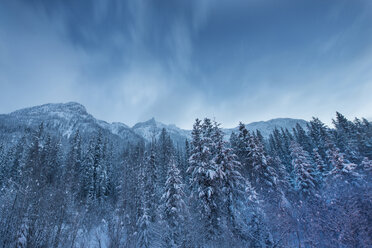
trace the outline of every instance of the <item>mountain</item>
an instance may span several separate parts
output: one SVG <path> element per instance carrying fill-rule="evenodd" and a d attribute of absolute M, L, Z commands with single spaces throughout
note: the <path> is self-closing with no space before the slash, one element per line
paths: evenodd
<path fill-rule="evenodd" d="M 92 136 L 97 134 L 100 130 L 108 138 L 118 143 L 123 143 L 122 141 L 133 143 L 144 139 L 131 130 L 133 129 L 121 123 L 108 123 L 102 120 L 98 120 L 88 113 L 83 105 L 73 102 L 62 104 L 47 104 L 23 109 L 15 111 L 9 114 L 4 114 L 0 115 L 0 128 L 1 138 L 4 140 L 10 140 L 18 138 L 22 136 L 24 132 L 30 129 L 36 129 L 42 122 L 45 129 L 52 133 L 56 133 L 65 139 L 66 142 L 78 129 L 84 141 L 88 141 Z"/>
<path fill-rule="evenodd" d="M 75 102 L 52 104 L 47 104 L 23 109 L 15 111 L 9 114 L 4 114 L 0 115 L 0 137 L 4 140 L 18 139 L 22 136 L 23 132 L 32 129 L 36 129 L 42 122 L 45 128 L 51 132 L 55 132 L 63 137 L 66 141 L 79 129 L 84 141 L 88 141 L 91 137 L 101 131 L 110 139 L 115 141 L 119 144 L 134 143 L 141 141 L 151 141 L 153 137 L 157 138 L 164 127 L 175 144 L 181 146 L 185 145 L 185 140 L 191 138 L 191 130 L 187 130 L 181 129 L 174 125 L 167 125 L 157 121 L 153 118 L 147 121 L 138 123 L 131 127 L 119 122 L 109 123 L 95 118 L 89 114 L 84 106 Z M 291 131 L 298 122 L 301 126 L 306 127 L 306 121 L 301 119 L 278 118 L 267 121 L 263 121 L 246 124 L 247 129 L 251 131 L 260 130 L 264 137 L 268 137 L 271 132 L 276 128 L 287 128 Z M 227 140 L 232 132 L 237 132 L 238 128 L 223 129 L 224 133 Z"/>
<path fill-rule="evenodd" d="M 149 120 L 144 122 L 140 122 L 136 124 L 132 127 L 132 130 L 137 134 L 144 138 L 145 140 L 150 141 L 151 141 L 153 137 L 157 138 L 160 134 L 163 128 L 165 128 L 167 132 L 170 136 L 174 143 L 179 145 L 182 146 L 185 144 L 185 140 L 190 138 L 191 136 L 191 131 L 178 128 L 178 127 L 172 124 L 168 125 L 162 123 L 155 120 L 155 118 L 153 118 Z"/>
<path fill-rule="evenodd" d="M 191 130 L 187 130 L 179 128 L 173 124 L 167 125 L 157 121 L 153 118 L 149 120 L 144 122 L 140 122 L 134 125 L 132 129 L 134 132 L 142 137 L 147 141 L 151 141 L 152 137 L 158 137 L 160 134 L 162 129 L 165 128 L 170 135 L 173 141 L 177 144 L 183 146 L 186 139 L 191 139 Z M 266 121 L 254 122 L 245 125 L 248 130 L 253 132 L 254 131 L 259 130 L 264 137 L 268 138 L 269 136 L 275 128 L 286 128 L 291 131 L 295 127 L 297 123 L 306 129 L 307 121 L 301 119 L 281 118 L 277 118 Z M 225 135 L 225 139 L 228 140 L 232 132 L 238 132 L 238 127 L 233 128 L 228 128 L 222 129 Z"/>
<path fill-rule="evenodd" d="M 245 125 L 248 131 L 254 131 L 259 130 L 263 136 L 263 137 L 268 138 L 271 133 L 275 130 L 275 128 L 281 129 L 282 128 L 287 129 L 290 131 L 292 131 L 294 127 L 298 124 L 302 126 L 305 130 L 308 122 L 302 119 L 282 118 L 277 118 L 266 121 L 253 122 Z M 230 136 L 232 132 L 238 132 L 238 127 L 230 129 L 224 129 L 225 135 L 226 136 Z"/>

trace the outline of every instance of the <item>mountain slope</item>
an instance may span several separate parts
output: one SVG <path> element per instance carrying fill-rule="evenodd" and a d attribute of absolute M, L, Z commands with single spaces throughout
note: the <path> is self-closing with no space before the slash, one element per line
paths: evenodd
<path fill-rule="evenodd" d="M 42 122 L 45 128 L 51 132 L 55 132 L 68 140 L 78 129 L 83 136 L 83 140 L 88 141 L 94 135 L 100 131 L 106 134 L 111 139 L 115 140 L 119 143 L 135 143 L 143 140 L 150 142 L 154 136 L 156 139 L 160 134 L 163 128 L 167 131 L 175 144 L 179 146 L 183 146 L 186 139 L 191 139 L 191 130 L 187 130 L 181 129 L 174 125 L 167 125 L 157 121 L 153 118 L 147 121 L 138 123 L 131 127 L 119 122 L 110 123 L 100 120 L 98 120 L 88 113 L 85 107 L 79 103 L 69 102 L 70 103 L 51 104 L 47 104 L 23 109 L 15 111 L 9 114 L 4 114 L 0 115 L 0 137 L 4 140 L 9 140 L 19 138 L 26 129 L 36 129 Z M 260 130 L 264 137 L 268 137 L 271 132 L 276 128 L 286 128 L 291 131 L 298 122 L 301 126 L 306 127 L 306 121 L 300 119 L 278 118 L 267 121 L 263 121 L 246 124 L 246 128 L 251 131 Z M 239 131 L 237 128 L 223 129 L 226 139 L 230 138 L 231 133 Z"/>
<path fill-rule="evenodd" d="M 174 125 L 173 124 L 169 125 L 164 124 L 155 120 L 155 118 L 153 118 L 149 120 L 144 122 L 140 122 L 136 124 L 132 127 L 132 130 L 137 134 L 144 138 L 145 140 L 150 141 L 151 141 L 153 137 L 157 138 L 160 134 L 163 128 L 165 128 L 168 133 L 175 144 L 183 146 L 185 144 L 185 140 L 190 138 L 191 136 L 191 132 L 192 131 L 188 130 L 181 129 Z"/>
<path fill-rule="evenodd" d="M 287 129 L 290 131 L 292 131 L 294 127 L 298 124 L 302 126 L 302 127 L 306 129 L 307 121 L 306 121 L 302 119 L 282 118 L 277 118 L 266 121 L 253 122 L 245 125 L 248 131 L 254 131 L 259 130 L 263 136 L 263 137 L 268 138 L 271 133 L 273 132 L 275 128 L 281 129 L 282 128 Z M 237 128 L 228 129 L 224 129 L 225 135 L 226 136 L 230 136 L 232 132 L 237 132 L 239 128 L 235 127 Z"/>
<path fill-rule="evenodd" d="M 42 122 L 45 129 L 52 133 L 56 133 L 62 136 L 66 140 L 78 130 L 79 130 L 82 136 L 83 140 L 87 141 L 94 135 L 95 135 L 100 131 L 105 134 L 108 138 L 120 143 L 120 141 L 135 142 L 142 140 L 142 137 L 133 132 L 129 127 L 121 123 L 114 123 L 110 124 L 104 121 L 98 120 L 88 113 L 83 105 L 73 102 L 62 104 L 47 104 L 23 109 L 15 111 L 9 114 L 0 115 L 0 130 L 4 139 L 12 139 L 19 138 L 26 129 L 36 129 Z"/>

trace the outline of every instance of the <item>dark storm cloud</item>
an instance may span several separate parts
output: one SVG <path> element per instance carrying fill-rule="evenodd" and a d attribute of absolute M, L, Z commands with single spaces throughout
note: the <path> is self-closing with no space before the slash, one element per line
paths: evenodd
<path fill-rule="evenodd" d="M 92 114 L 109 121 L 121 121 L 130 125 L 154 116 L 164 122 L 190 128 L 194 118 L 206 116 L 214 117 L 226 126 L 234 126 L 240 120 L 246 122 L 277 117 L 295 117 L 308 119 L 315 114 L 328 122 L 337 109 L 349 116 L 371 116 L 372 68 L 372 5 L 368 0 L 345 1 L 341 0 L 287 1 L 262 0 L 236 1 L 68 1 L 17 1 L 3 0 L 0 4 L 0 112 L 9 112 L 18 108 L 48 102 L 78 101 L 85 105 Z"/>

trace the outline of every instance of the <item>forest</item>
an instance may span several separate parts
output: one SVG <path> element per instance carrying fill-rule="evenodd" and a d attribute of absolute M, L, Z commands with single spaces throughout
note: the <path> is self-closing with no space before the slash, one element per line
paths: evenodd
<path fill-rule="evenodd" d="M 165 128 L 149 142 L 141 141 L 118 145 L 101 129 L 87 139 L 82 137 L 83 130 L 76 130 L 64 143 L 60 133 L 51 131 L 41 122 L 38 128 L 29 128 L 22 131 L 22 137 L 10 140 L 0 139 L 0 247 L 141 247 L 372 247 L 372 124 L 365 119 L 349 120 L 337 112 L 331 128 L 327 126 L 317 118 L 313 118 L 305 127 L 298 125 L 292 130 L 277 128 L 267 137 L 263 137 L 259 131 L 248 131 L 243 123 L 226 139 L 220 124 L 209 118 L 195 120 L 190 139 L 186 139 L 182 145 L 175 144 Z"/>

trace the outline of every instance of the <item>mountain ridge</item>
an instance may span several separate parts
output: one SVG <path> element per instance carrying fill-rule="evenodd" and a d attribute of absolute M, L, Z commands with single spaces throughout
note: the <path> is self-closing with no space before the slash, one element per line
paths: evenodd
<path fill-rule="evenodd" d="M 141 138 L 146 141 L 150 141 L 159 136 L 163 127 L 168 132 L 174 142 L 180 145 L 184 144 L 185 140 L 191 138 L 191 130 L 186 129 L 182 129 L 173 124 L 165 124 L 156 120 L 154 117 L 146 121 L 136 123 L 132 127 L 120 122 L 115 122 L 109 123 L 105 121 L 97 119 L 92 115 L 88 113 L 87 109 L 82 104 L 75 102 L 68 102 L 66 103 L 51 103 L 19 109 L 8 114 L 0 114 L 0 124 L 4 124 L 4 118 L 11 122 L 18 122 L 17 125 L 32 126 L 45 122 L 50 128 L 62 131 L 62 135 L 69 138 L 72 133 L 78 129 L 88 130 L 88 133 L 95 131 L 100 128 L 105 130 L 113 135 L 119 136 L 123 140 L 139 141 Z M 267 138 L 272 131 L 276 128 L 288 128 L 290 131 L 297 123 L 306 128 L 307 121 L 301 119 L 283 118 L 275 118 L 267 121 L 259 121 L 246 124 L 247 129 L 251 131 L 260 130 L 263 136 Z M 239 128 L 223 128 L 227 140 L 232 132 L 236 132 Z"/>

